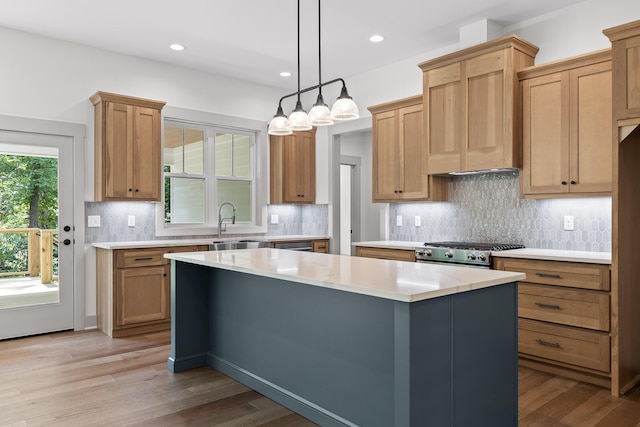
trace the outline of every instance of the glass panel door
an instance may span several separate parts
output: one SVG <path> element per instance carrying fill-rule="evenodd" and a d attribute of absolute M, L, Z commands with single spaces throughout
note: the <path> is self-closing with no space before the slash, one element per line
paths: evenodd
<path fill-rule="evenodd" d="M 73 328 L 73 179 L 72 138 L 66 137 L 6 131 L 0 131 L 0 339 L 61 330 Z"/>

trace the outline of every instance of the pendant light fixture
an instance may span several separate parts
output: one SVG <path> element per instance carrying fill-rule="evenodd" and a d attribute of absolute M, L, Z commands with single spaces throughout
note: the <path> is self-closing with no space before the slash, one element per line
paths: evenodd
<path fill-rule="evenodd" d="M 314 126 L 324 126 L 333 124 L 336 120 L 343 121 L 359 118 L 358 108 L 348 92 L 344 80 L 340 78 L 334 79 L 323 83 L 321 77 L 321 2 L 318 0 L 318 55 L 319 61 L 318 84 L 304 89 L 300 89 L 300 0 L 297 0 L 298 14 L 297 18 L 298 32 L 298 88 L 297 92 L 283 96 L 279 102 L 277 111 L 268 127 L 268 135 L 291 135 L 293 131 L 310 130 Z M 343 83 L 340 95 L 330 111 L 324 100 L 322 93 L 322 87 L 337 82 Z M 308 115 L 301 104 L 300 94 L 319 88 L 317 100 Z M 282 100 L 297 95 L 297 100 L 295 108 L 287 120 L 282 107 Z"/>

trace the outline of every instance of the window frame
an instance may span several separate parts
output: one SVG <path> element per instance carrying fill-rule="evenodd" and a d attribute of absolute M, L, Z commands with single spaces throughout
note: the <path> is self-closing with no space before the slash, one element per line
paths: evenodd
<path fill-rule="evenodd" d="M 252 173 L 252 212 L 253 222 L 247 223 L 225 224 L 227 235 L 251 233 L 267 233 L 268 163 L 268 151 L 267 122 L 174 107 L 167 106 L 163 109 L 162 120 L 162 153 L 164 149 L 164 134 L 165 120 L 170 125 L 193 126 L 199 128 L 206 127 L 203 146 L 205 161 L 204 169 L 205 185 L 205 223 L 165 224 L 164 215 L 164 191 L 162 191 L 162 200 L 156 206 L 156 236 L 210 236 L 218 234 L 217 180 L 234 177 L 219 177 L 215 175 L 215 132 L 236 133 L 250 136 L 250 150 Z M 169 173 L 169 176 L 189 178 L 194 178 L 193 174 Z M 161 180 L 164 190 L 165 174 L 163 166 Z M 164 166 L 164 153 L 162 157 Z M 241 180 L 247 181 L 246 177 Z"/>

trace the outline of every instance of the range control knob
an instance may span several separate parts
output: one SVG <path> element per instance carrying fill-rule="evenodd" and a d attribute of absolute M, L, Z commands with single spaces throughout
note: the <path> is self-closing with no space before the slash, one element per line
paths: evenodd
<path fill-rule="evenodd" d="M 468 254 L 467 258 L 470 260 L 475 260 L 476 258 L 476 257 L 475 253 L 472 253 Z"/>
<path fill-rule="evenodd" d="M 486 259 L 487 259 L 485 254 L 479 254 L 477 258 L 482 261 L 486 261 Z"/>
<path fill-rule="evenodd" d="M 451 258 L 453 257 L 453 253 L 450 251 L 446 252 L 444 255 L 446 256 L 444 257 Z"/>
<path fill-rule="evenodd" d="M 432 255 L 432 250 L 430 249 L 423 251 L 423 254 L 429 257 L 433 256 Z"/>

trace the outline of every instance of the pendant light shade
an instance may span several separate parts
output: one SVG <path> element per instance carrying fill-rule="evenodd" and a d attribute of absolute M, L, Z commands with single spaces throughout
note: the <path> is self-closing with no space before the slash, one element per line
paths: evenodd
<path fill-rule="evenodd" d="M 287 118 L 284 114 L 283 110 L 281 106 L 279 106 L 276 114 L 273 118 L 269 124 L 268 129 L 268 134 L 271 135 L 280 135 L 280 136 L 293 134 L 293 131 L 289 127 L 289 122 Z"/>
<path fill-rule="evenodd" d="M 334 104 L 331 110 L 331 117 L 335 120 L 345 121 L 359 118 L 359 111 L 357 105 L 349 95 L 347 90 L 345 86 L 343 85 L 340 95 L 337 100 Z"/>
<path fill-rule="evenodd" d="M 290 115 L 289 118 L 289 129 L 293 131 L 302 131 L 311 130 L 312 128 L 308 121 L 308 116 L 306 112 L 303 108 L 299 99 L 296 106 L 296 107 Z"/>
<path fill-rule="evenodd" d="M 334 122 L 331 117 L 331 112 L 330 110 L 324 101 L 322 94 L 319 94 L 316 102 L 310 111 L 308 117 L 309 124 L 313 126 L 323 126 L 332 125 Z"/>

